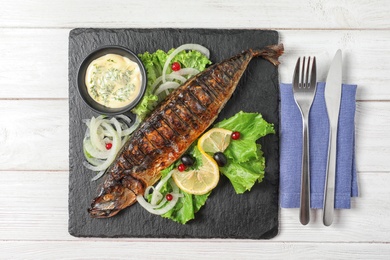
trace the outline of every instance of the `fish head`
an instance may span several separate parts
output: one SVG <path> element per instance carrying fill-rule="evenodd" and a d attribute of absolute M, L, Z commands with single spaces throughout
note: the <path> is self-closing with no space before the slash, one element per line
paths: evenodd
<path fill-rule="evenodd" d="M 136 200 L 136 194 L 131 190 L 127 188 L 122 185 L 118 184 L 110 187 L 106 189 L 103 189 L 99 196 L 95 198 L 92 202 L 91 206 L 88 211 L 91 217 L 98 218 L 106 218 L 111 217 L 115 215 L 120 211 L 125 208 L 133 204 Z"/>

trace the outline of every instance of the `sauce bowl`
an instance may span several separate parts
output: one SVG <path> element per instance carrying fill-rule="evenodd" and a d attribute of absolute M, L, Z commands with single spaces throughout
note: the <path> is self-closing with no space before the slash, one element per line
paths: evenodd
<path fill-rule="evenodd" d="M 144 65 L 134 52 L 126 48 L 119 46 L 111 45 L 113 46 L 105 46 L 95 50 L 86 57 L 81 64 L 78 71 L 77 79 L 78 91 L 82 99 L 86 105 L 90 107 L 90 109 L 100 114 L 108 115 L 110 116 L 127 113 L 137 105 L 140 101 L 145 93 L 147 81 L 146 71 Z M 87 69 L 90 63 L 106 54 L 115 54 L 120 55 L 126 57 L 137 64 L 139 66 L 142 79 L 141 81 L 140 90 L 136 98 L 129 104 L 125 106 L 118 108 L 112 108 L 104 106 L 95 101 L 90 95 L 86 86 L 85 81 Z"/>

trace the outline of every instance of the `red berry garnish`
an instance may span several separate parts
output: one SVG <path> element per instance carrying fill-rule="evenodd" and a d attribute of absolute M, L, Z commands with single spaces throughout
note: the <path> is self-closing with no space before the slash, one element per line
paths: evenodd
<path fill-rule="evenodd" d="M 181 68 L 181 66 L 179 62 L 173 62 L 171 66 L 172 70 L 175 71 L 179 71 Z"/>
<path fill-rule="evenodd" d="M 231 134 L 231 138 L 234 140 L 238 140 L 240 137 L 240 132 L 236 131 Z"/>
<path fill-rule="evenodd" d="M 110 150 L 112 147 L 112 143 L 106 143 L 106 145 L 105 145 L 107 150 Z"/>
<path fill-rule="evenodd" d="M 183 163 L 179 165 L 178 168 L 179 171 L 182 172 L 186 169 L 186 167 Z"/>
<path fill-rule="evenodd" d="M 171 201 L 173 199 L 173 195 L 169 193 L 166 195 L 166 197 L 167 201 Z"/>

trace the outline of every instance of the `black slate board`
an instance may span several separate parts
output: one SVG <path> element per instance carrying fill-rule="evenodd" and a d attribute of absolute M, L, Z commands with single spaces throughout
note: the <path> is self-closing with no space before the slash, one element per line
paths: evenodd
<path fill-rule="evenodd" d="M 196 218 L 184 225 L 150 214 L 137 204 L 120 212 L 117 216 L 107 219 L 94 219 L 89 217 L 87 210 L 93 198 L 97 195 L 100 182 L 90 182 L 93 173 L 83 167 L 82 141 L 85 130 L 82 120 L 95 114 L 83 103 L 76 90 L 76 77 L 79 66 L 88 53 L 99 47 L 106 45 L 119 45 L 129 48 L 136 53 L 153 52 L 158 49 L 167 50 L 185 43 L 199 43 L 210 49 L 211 60 L 215 63 L 232 56 L 248 48 L 257 48 L 278 43 L 278 33 L 274 31 L 248 30 L 186 29 L 73 29 L 69 36 L 69 111 L 70 150 L 69 203 L 69 234 L 79 237 L 132 237 L 165 238 L 222 238 L 267 239 L 274 237 L 278 232 L 279 147 L 279 134 L 267 136 L 260 141 L 263 146 L 267 164 L 265 178 L 263 182 L 254 186 L 251 191 L 241 195 L 235 194 L 231 185 L 224 176 L 207 201 L 205 206 L 196 214 Z M 218 120 L 231 116 L 241 110 L 248 112 L 260 112 L 266 120 L 275 124 L 275 130 L 279 130 L 279 96 L 277 68 L 265 60 L 258 58 L 251 62 L 232 98 L 221 113 Z"/>

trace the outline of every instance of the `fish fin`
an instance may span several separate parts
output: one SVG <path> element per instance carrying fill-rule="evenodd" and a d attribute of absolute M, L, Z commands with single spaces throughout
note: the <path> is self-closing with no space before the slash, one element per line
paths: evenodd
<path fill-rule="evenodd" d="M 284 51 L 284 47 L 282 43 L 281 43 L 277 45 L 270 45 L 261 50 L 254 50 L 253 53 L 255 57 L 258 56 L 259 56 L 269 61 L 274 65 L 276 66 L 280 64 L 280 63 L 278 60 L 279 56 L 281 56 L 282 55 Z"/>

